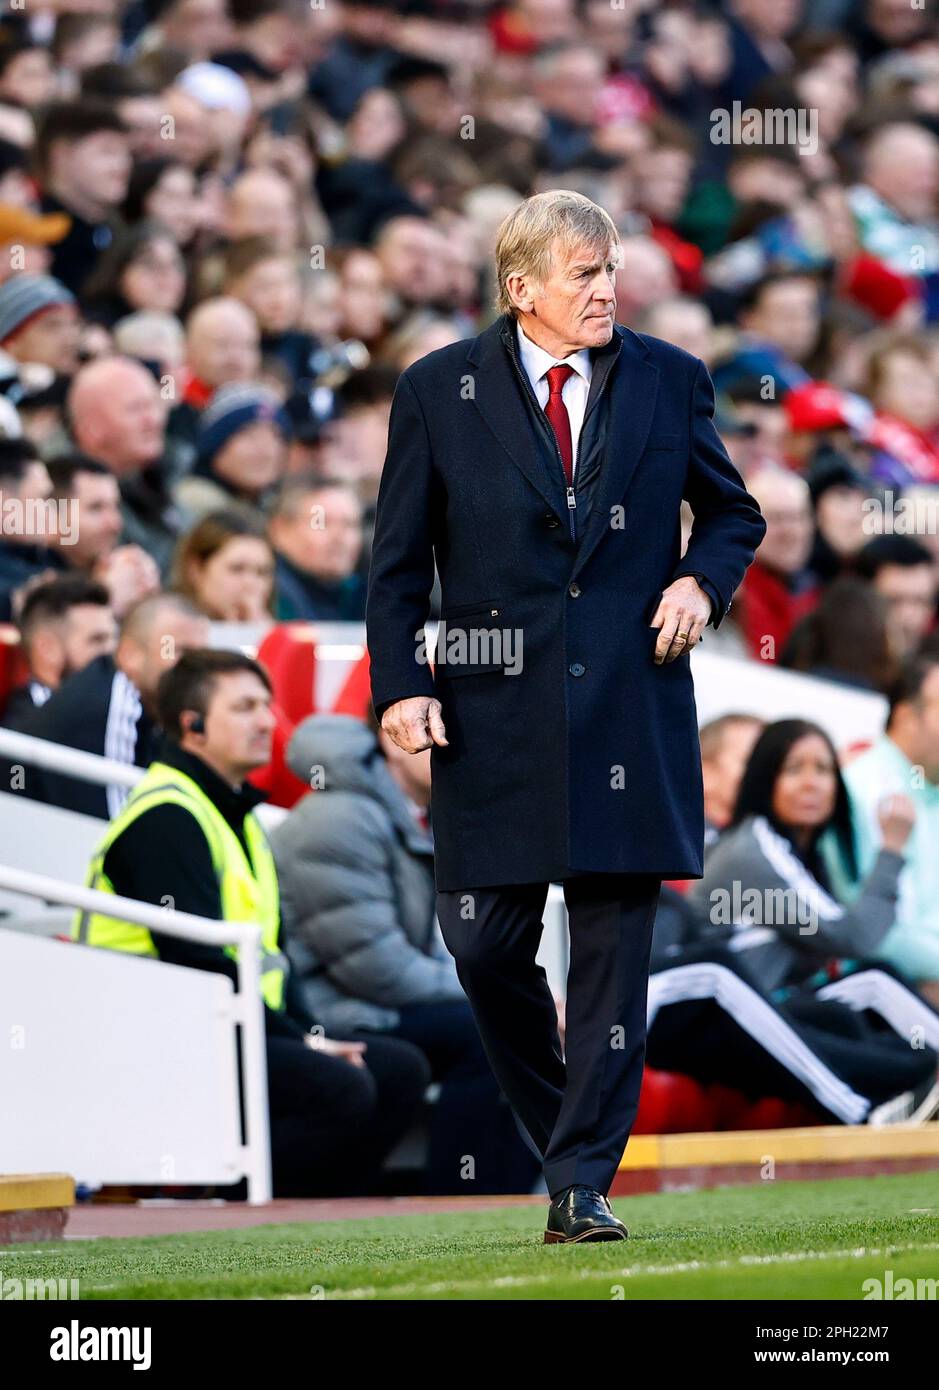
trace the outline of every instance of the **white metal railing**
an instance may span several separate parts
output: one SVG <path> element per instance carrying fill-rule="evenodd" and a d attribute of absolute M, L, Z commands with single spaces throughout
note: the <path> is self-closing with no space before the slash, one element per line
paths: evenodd
<path fill-rule="evenodd" d="M 0 728 L 0 754 L 9 759 L 48 769 L 100 785 L 115 784 L 131 788 L 142 778 L 145 769 L 22 733 Z"/>
<path fill-rule="evenodd" d="M 146 769 L 14 731 L 0 728 L 0 755 L 9 760 L 47 769 L 98 785 L 117 785 L 132 789 L 143 777 Z M 273 829 L 287 814 L 283 808 L 261 804 L 255 809 L 265 829 Z"/>
<path fill-rule="evenodd" d="M 248 1187 L 248 1202 L 258 1205 L 271 1199 L 271 1171 L 265 1037 L 259 961 L 260 927 L 254 924 L 219 921 L 155 906 L 125 897 L 60 882 L 51 878 L 0 865 L 0 889 L 118 918 L 183 939 L 215 946 L 238 946 L 238 990 L 234 998 L 233 1016 L 241 1026 L 245 1117 L 248 1141 L 241 1145 L 240 1151 Z"/>

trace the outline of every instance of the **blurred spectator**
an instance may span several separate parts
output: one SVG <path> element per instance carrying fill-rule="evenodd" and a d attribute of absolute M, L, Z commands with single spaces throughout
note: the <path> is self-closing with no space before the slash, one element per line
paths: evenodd
<path fill-rule="evenodd" d="M 86 67 L 82 73 L 81 95 L 111 106 L 124 123 L 128 133 L 130 150 L 135 160 L 162 154 L 165 135 L 162 104 L 155 86 L 143 74 L 117 62 L 104 62 Z"/>
<path fill-rule="evenodd" d="M 199 417 L 197 440 L 197 461 L 192 471 L 175 486 L 175 502 L 191 520 L 200 520 L 207 512 L 236 502 L 255 509 L 259 520 L 264 499 L 282 479 L 286 464 L 286 445 L 292 426 L 281 399 L 272 391 L 259 385 L 232 382 L 215 392 Z"/>
<path fill-rule="evenodd" d="M 890 268 L 903 275 L 925 275 L 939 271 L 939 228 L 935 204 L 939 191 L 939 139 L 933 132 L 910 120 L 884 123 L 873 131 L 864 145 L 861 182 L 850 190 L 849 198 L 862 246 Z"/>
<path fill-rule="evenodd" d="M 737 318 L 743 332 L 732 357 L 716 367 L 713 380 L 717 389 L 729 388 L 742 376 L 758 375 L 771 384 L 770 398 L 782 397 L 786 391 L 807 381 L 808 375 L 802 366 L 817 346 L 821 324 L 818 286 L 810 275 L 787 272 L 778 272 L 762 277 L 744 292 Z"/>
<path fill-rule="evenodd" d="M 870 491 L 870 484 L 848 458 L 829 445 L 823 443 L 814 454 L 805 471 L 814 510 L 816 533 L 809 568 L 822 583 L 832 580 L 850 566 L 869 538 L 868 510 L 865 504 Z"/>
<path fill-rule="evenodd" d="M 160 736 L 156 720 L 156 692 L 160 676 L 187 650 L 208 645 L 208 620 L 182 595 L 155 594 L 143 600 L 124 617 L 114 655 L 101 655 L 62 683 L 48 701 L 36 708 L 20 727 L 24 733 L 131 765 L 148 766 L 156 754 Z M 28 766 L 19 788 L 31 799 L 107 820 L 117 814 L 127 796 L 127 787 L 118 784 L 98 785 L 57 772 Z"/>
<path fill-rule="evenodd" d="M 175 554 L 171 579 L 173 588 L 187 597 L 211 620 L 227 622 L 262 623 L 270 620 L 273 606 L 274 558 L 262 524 L 254 520 L 249 513 L 230 509 L 208 514 L 182 538 Z"/>
<path fill-rule="evenodd" d="M 243 302 L 254 315 L 260 329 L 262 354 L 282 360 L 293 381 L 310 378 L 315 338 L 298 327 L 302 305 L 302 282 L 296 255 L 278 250 L 276 244 L 267 238 L 256 237 L 232 243 L 226 256 L 225 267 L 224 292 Z"/>
<path fill-rule="evenodd" d="M 445 254 L 442 235 L 430 219 L 412 214 L 400 214 L 386 218 L 376 236 L 374 249 L 383 273 L 386 286 L 399 302 L 396 318 L 400 319 L 409 306 L 439 303 L 444 295 L 443 263 Z"/>
<path fill-rule="evenodd" d="M 176 314 L 182 304 L 186 288 L 186 270 L 179 248 L 171 233 L 157 223 L 144 221 L 117 237 L 101 258 L 95 273 L 88 278 L 83 288 L 83 299 L 88 317 L 110 328 L 121 318 L 136 311 Z"/>
<path fill-rule="evenodd" d="M 161 157 L 135 161 L 130 178 L 126 197 L 121 210 L 124 221 L 132 228 L 143 221 L 154 221 L 167 229 L 181 249 L 189 246 L 200 227 L 201 213 L 198 197 L 199 187 L 195 174 L 183 162 L 161 155 Z"/>
<path fill-rule="evenodd" d="M 47 47 L 27 40 L 8 44 L 0 50 L 0 101 L 9 102 L 29 110 L 44 107 L 55 96 L 55 74 Z"/>
<path fill-rule="evenodd" d="M 324 462 L 333 476 L 339 475 L 355 483 L 361 500 L 366 507 L 372 507 L 377 499 L 382 467 L 387 450 L 387 438 L 391 404 L 398 375 L 396 369 L 376 364 L 354 373 L 336 391 L 338 417 L 331 429 L 329 441 L 324 451 Z"/>
<path fill-rule="evenodd" d="M 165 444 L 166 406 L 158 386 L 151 373 L 138 362 L 126 357 L 111 357 L 96 360 L 82 367 L 73 380 L 67 403 L 74 441 L 78 448 L 105 464 L 118 480 L 121 493 L 125 540 L 139 544 L 152 555 L 163 574 L 167 571 L 175 539 L 183 524 L 167 493 L 163 463 Z"/>
<path fill-rule="evenodd" d="M 58 556 L 60 563 L 102 583 L 108 591 L 112 609 L 119 620 L 140 600 L 159 588 L 159 571 L 152 557 L 138 544 L 118 545 L 123 529 L 119 487 L 116 479 L 106 466 L 80 452 L 56 457 L 47 466 L 52 485 L 51 499 L 75 519 L 64 544 L 59 540 Z"/>
<path fill-rule="evenodd" d="M 855 565 L 856 574 L 869 581 L 886 602 L 888 631 L 894 654 L 901 659 L 913 653 L 934 624 L 939 586 L 939 572 L 929 550 L 911 536 L 886 534 L 870 540 L 858 554 Z"/>
<path fill-rule="evenodd" d="M 113 330 L 114 349 L 119 355 L 132 356 L 146 363 L 155 363 L 162 378 L 174 379 L 184 363 L 185 339 L 182 326 L 176 317 L 168 313 L 143 311 L 129 314 L 115 324 Z"/>
<path fill-rule="evenodd" d="M 0 347 L 22 367 L 39 364 L 60 375 L 70 376 L 78 369 L 79 321 L 74 295 L 62 284 L 49 275 L 23 275 L 13 277 L 0 286 Z"/>
<path fill-rule="evenodd" d="M 33 709 L 44 704 L 63 681 L 82 669 L 98 656 L 113 653 L 117 638 L 117 629 L 108 592 L 103 585 L 79 575 L 65 575 L 33 587 L 23 602 L 17 624 L 22 652 L 29 669 L 28 679 L 10 694 L 3 712 L 3 726 L 15 730 L 23 727 Z"/>
<path fill-rule="evenodd" d="M 276 869 L 254 809 L 262 796 L 244 779 L 269 758 L 274 720 L 269 679 L 258 663 L 237 652 L 193 651 L 159 682 L 157 709 L 168 736 L 160 756 L 97 846 L 88 880 L 100 890 L 213 919 L 252 920 L 262 927 L 263 962 L 260 983 L 264 1009 L 273 1191 L 276 1196 L 309 1196 L 340 1191 L 364 1194 L 374 1189 L 381 1161 L 412 1123 L 428 1081 L 420 1053 L 403 1043 L 350 1043 L 326 1037 L 319 1021 L 294 1001 L 285 957 Z M 217 972 L 237 983 L 237 967 L 232 952 L 89 914 L 79 914 L 72 935 L 91 946 L 150 955 L 171 964 Z"/>
<path fill-rule="evenodd" d="M 0 498 L 2 502 L 2 526 L 0 530 L 0 621 L 7 622 L 16 615 L 27 585 L 43 576 L 52 577 L 60 567 L 54 547 L 57 528 L 55 509 L 49 506 L 51 484 L 46 467 L 28 440 L 0 439 Z"/>
<path fill-rule="evenodd" d="M 259 330 L 254 314 L 242 302 L 230 297 L 205 299 L 187 319 L 185 364 L 177 376 L 174 408 L 170 416 L 169 435 L 174 440 L 191 448 L 190 466 L 194 461 L 199 415 L 216 389 L 232 382 L 249 381 L 256 378 L 260 369 Z"/>
<path fill-rule="evenodd" d="M 926 1056 L 910 1063 L 914 1093 L 906 1119 L 912 1123 L 932 1119 L 939 1106 L 936 1063 L 939 1044 L 939 1014 L 904 976 L 880 959 L 884 942 L 896 919 L 898 881 L 915 814 L 908 796 L 890 796 L 879 809 L 882 843 L 867 872 L 858 878 L 855 838 L 847 793 L 830 740 L 818 726 L 803 720 L 784 720 L 768 726 L 755 745 L 744 776 L 730 829 L 710 851 L 703 879 L 691 887 L 688 900 L 716 924 L 734 924 L 733 943 L 752 980 L 807 1023 L 825 1027 L 828 1002 L 832 1000 L 879 1016 L 897 1035 L 908 1062 L 910 1029 L 923 1029 Z M 854 880 L 854 897 L 847 906 L 835 897 L 819 842 L 826 831 L 842 856 L 846 874 Z M 868 1020 L 858 1017 L 854 1040 L 857 1061 L 869 1084 L 878 1060 L 877 1034 Z"/>
<path fill-rule="evenodd" d="M 699 728 L 705 803 L 706 845 L 714 843 L 722 830 L 729 824 L 737 797 L 741 780 L 754 744 L 763 727 L 763 722 L 752 714 L 730 713 L 710 721 Z"/>
<path fill-rule="evenodd" d="M 879 431 L 875 442 L 880 446 L 881 456 L 875 458 L 871 472 L 874 477 L 902 485 L 916 481 L 939 484 L 939 379 L 925 343 L 913 338 L 894 337 L 872 353 L 868 363 L 864 390 L 879 415 Z"/>
<path fill-rule="evenodd" d="M 105 105 L 89 101 L 55 104 L 45 110 L 36 138 L 36 156 L 44 212 L 67 212 L 71 219 L 71 229 L 53 251 L 52 274 L 77 295 L 96 265 L 99 256 L 113 238 L 113 219 L 126 194 L 131 162 L 127 129 L 120 117 Z"/>
<path fill-rule="evenodd" d="M 807 567 L 813 540 L 812 516 L 809 492 L 804 480 L 781 469 L 763 469 L 748 478 L 748 489 L 758 502 L 767 526 L 765 537 L 741 587 L 739 598 L 742 615 L 737 620 L 741 626 L 751 654 L 765 661 L 776 662 L 795 624 L 818 603 L 819 591 Z"/>
<path fill-rule="evenodd" d="M 858 842 L 858 857 L 861 874 L 868 873 L 886 839 L 882 806 L 891 798 L 910 798 L 914 809 L 912 832 L 904 844 L 895 921 L 876 953 L 914 981 L 935 1008 L 939 1008 L 939 750 L 939 655 L 908 658 L 890 692 L 890 703 L 885 732 L 871 748 L 850 762 L 844 774 L 851 799 Z M 844 881 L 844 867 L 833 843 L 827 844 L 832 872 Z"/>
<path fill-rule="evenodd" d="M 650 308 L 643 322 L 643 331 L 672 343 L 700 358 L 708 365 L 712 363 L 715 351 L 713 319 L 707 307 L 696 299 L 686 296 L 678 296 L 662 300 Z"/>
<path fill-rule="evenodd" d="M 225 217 L 225 230 L 229 240 L 236 241 L 250 237 L 262 236 L 270 239 L 280 252 L 287 253 L 295 250 L 300 228 L 297 198 L 289 180 L 272 170 L 255 169 L 241 174 L 232 185 L 228 194 Z"/>
<path fill-rule="evenodd" d="M 413 1042 L 425 1054 L 442 1091 L 429 1116 L 429 1148 L 424 1190 L 430 1193 L 530 1191 L 539 1173 L 537 1161 L 523 1141 L 491 1071 L 466 998 L 436 922 L 433 877 L 433 844 L 427 816 L 430 797 L 430 757 L 403 753 L 370 717 L 370 728 L 348 715 L 314 715 L 298 726 L 287 752 L 291 770 L 314 788 L 271 837 L 289 928 L 288 951 L 306 1007 L 331 1031 L 355 1039 L 390 1036 Z M 460 1158 L 471 1150 L 475 1157 L 474 1177 L 468 1189 Z"/>
<path fill-rule="evenodd" d="M 364 621 L 366 584 L 355 568 L 362 546 L 362 510 L 354 489 L 342 480 L 300 476 L 288 479 L 279 491 L 270 516 L 269 534 L 276 556 L 277 618 L 313 621 Z"/>
<path fill-rule="evenodd" d="M 779 657 L 780 666 L 859 688 L 885 693 L 894 678 L 895 666 L 889 635 L 887 602 L 871 586 L 852 576 L 843 576 L 834 580 L 824 591 L 816 608 L 796 625 Z"/>

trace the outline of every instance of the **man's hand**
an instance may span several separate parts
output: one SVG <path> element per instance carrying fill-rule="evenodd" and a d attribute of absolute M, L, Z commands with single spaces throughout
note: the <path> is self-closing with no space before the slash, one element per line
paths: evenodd
<path fill-rule="evenodd" d="M 402 699 L 387 708 L 382 718 L 381 727 L 402 750 L 411 753 L 421 752 L 435 744 L 442 746 L 448 745 L 441 713 L 441 702 L 433 697 L 421 696 Z"/>
<path fill-rule="evenodd" d="M 366 1042 L 340 1040 L 328 1038 L 325 1035 L 309 1032 L 304 1037 L 303 1041 L 311 1049 L 327 1055 L 339 1057 L 358 1067 L 367 1067 L 363 1055 L 367 1046 Z"/>
<path fill-rule="evenodd" d="M 105 585 L 109 591 L 115 616 L 120 620 L 134 604 L 160 588 L 159 570 L 153 558 L 137 544 L 126 544 L 117 547 L 96 563 L 93 570 L 94 578 Z"/>
<path fill-rule="evenodd" d="M 670 662 L 699 643 L 703 630 L 711 615 L 711 601 L 693 576 L 682 576 L 671 584 L 664 592 L 650 626 L 661 629 L 655 647 L 654 661 L 657 665 Z"/>

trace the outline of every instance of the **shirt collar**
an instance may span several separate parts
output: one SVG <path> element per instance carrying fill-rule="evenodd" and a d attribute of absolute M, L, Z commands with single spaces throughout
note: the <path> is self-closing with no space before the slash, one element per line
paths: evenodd
<path fill-rule="evenodd" d="M 589 349 L 583 348 L 564 359 L 556 358 L 530 339 L 524 332 L 520 324 L 516 321 L 519 351 L 522 363 L 530 379 L 534 382 L 539 381 L 552 366 L 563 364 L 571 366 L 589 385 L 592 371 L 592 362 Z"/>

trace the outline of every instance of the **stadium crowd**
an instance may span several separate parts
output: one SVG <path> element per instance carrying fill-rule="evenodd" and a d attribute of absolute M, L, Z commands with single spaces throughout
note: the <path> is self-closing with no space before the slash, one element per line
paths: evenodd
<path fill-rule="evenodd" d="M 939 1108 L 939 252 L 939 22 L 934 1 L 882 0 L 346 0 L 37 0 L 0 18 L 0 621 L 20 636 L 19 675 L 0 715 L 6 727 L 128 762 L 193 774 L 206 733 L 181 726 L 179 707 L 205 717 L 226 681 L 259 681 L 275 697 L 266 753 L 237 767 L 292 812 L 274 838 L 295 1027 L 268 1033 L 276 1180 L 286 1193 L 367 1189 L 431 1080 L 439 1081 L 425 1190 L 464 1191 L 457 1157 L 489 1138 L 476 1190 L 523 1190 L 538 1173 L 490 1074 L 450 959 L 434 933 L 428 760 L 402 758 L 363 700 L 334 715 L 283 716 L 286 677 L 267 662 L 215 669 L 205 655 L 212 623 L 362 622 L 373 521 L 397 376 L 426 353 L 478 332 L 494 319 L 493 251 L 500 222 L 531 192 L 570 187 L 606 208 L 619 230 L 616 322 L 677 344 L 705 361 L 717 389 L 717 427 L 767 522 L 766 539 L 708 650 L 793 670 L 887 697 L 883 737 L 851 760 L 809 721 L 724 720 L 701 731 L 711 844 L 702 882 L 665 891 L 657 925 L 648 1062 L 807 1105 L 828 1121 L 928 1117 Z M 815 933 L 714 922 L 713 898 L 734 887 L 790 890 L 824 930 Z M 224 912 L 210 857 L 194 858 L 172 891 L 130 861 L 114 871 L 132 895 L 216 917 Z M 107 820 L 126 811 L 126 791 L 31 768 L 17 792 Z M 341 1145 L 370 1116 L 369 1169 L 353 1174 Z M 257 793 L 220 808 L 242 843 Z M 178 658 L 192 662 L 186 705 L 168 675 Z M 303 1031 L 319 1024 L 339 1051 L 303 1047 Z M 312 766 L 328 768 L 324 787 L 309 792 Z M 231 972 L 221 952 L 201 965 Z"/>

